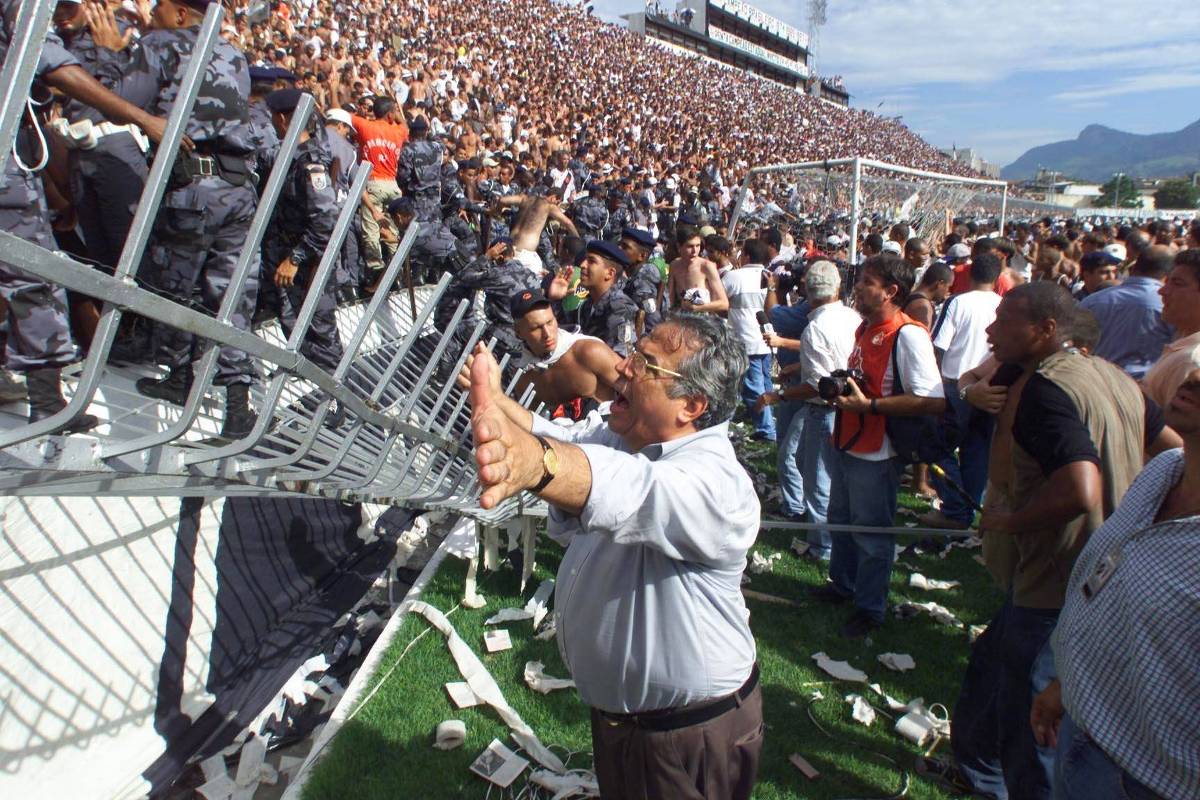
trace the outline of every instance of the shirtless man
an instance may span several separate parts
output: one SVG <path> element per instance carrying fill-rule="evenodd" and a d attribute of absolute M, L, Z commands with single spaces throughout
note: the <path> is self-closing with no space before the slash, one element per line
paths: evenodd
<path fill-rule="evenodd" d="M 497 207 L 519 206 L 519 212 L 513 225 L 511 237 L 513 242 L 514 258 L 535 273 L 540 273 L 546 268 L 537 252 L 540 243 L 543 230 L 550 219 L 562 225 L 573 237 L 579 235 L 574 225 L 556 204 L 535 196 L 514 195 L 498 198 Z"/>
<path fill-rule="evenodd" d="M 533 384 L 539 401 L 552 408 L 580 397 L 594 399 L 600 402 L 611 400 L 614 395 L 613 387 L 620 378 L 617 368 L 622 361 L 621 357 L 598 338 L 559 329 L 550 302 L 540 289 L 522 291 L 514 295 L 511 302 L 514 330 L 523 343 L 521 356 L 516 365 L 527 370 L 518 383 L 514 396 L 520 397 L 528 385 Z"/>
<path fill-rule="evenodd" d="M 679 256 L 669 265 L 668 292 L 672 306 L 686 311 L 720 313 L 726 312 L 730 305 L 715 263 L 700 256 L 704 241 L 696 227 L 683 225 L 678 227 L 676 234 Z M 708 296 L 707 302 L 696 304 L 683 299 L 686 292 L 695 288 L 705 289 Z"/>

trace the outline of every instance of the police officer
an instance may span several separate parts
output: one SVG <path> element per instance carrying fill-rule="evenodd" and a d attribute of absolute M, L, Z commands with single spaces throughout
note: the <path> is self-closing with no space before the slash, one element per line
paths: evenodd
<path fill-rule="evenodd" d="M 636 339 L 635 327 L 638 307 L 618 286 L 618 282 L 630 264 L 628 257 L 617 245 L 601 240 L 593 240 L 587 243 L 580 269 L 580 286 L 587 290 L 587 300 L 576 313 L 580 332 L 601 339 L 622 356 L 628 356 Z"/>
<path fill-rule="evenodd" d="M 398 162 L 397 181 L 406 196 L 412 198 L 418 222 L 423 223 L 441 219 L 442 165 L 444 154 L 444 145 L 428 138 L 429 125 L 424 117 L 418 116 L 409 124 L 410 138 L 401 151 Z"/>
<path fill-rule="evenodd" d="M 71 151 L 69 162 L 69 184 L 72 202 L 86 246 L 88 258 L 112 272 L 118 262 L 148 175 L 147 153 L 148 141 L 140 130 L 101 124 L 107 121 L 100 112 L 77 101 L 70 101 L 64 106 L 63 117 L 67 123 L 92 127 L 90 141 L 77 143 L 68 136 L 65 141 Z M 81 0 L 64 0 L 57 5 L 54 21 L 67 49 L 89 73 L 96 74 L 102 60 L 114 58 L 110 51 L 97 46 L 87 26 Z M 128 52 L 115 55 L 118 60 L 128 60 Z M 118 28 L 123 33 L 129 28 L 119 21 Z"/>
<path fill-rule="evenodd" d="M 336 200 L 339 211 L 345 203 L 350 201 L 349 193 L 358 164 L 358 152 L 352 141 L 355 133 L 349 112 L 339 108 L 328 110 L 325 116 L 326 123 L 325 130 L 330 154 L 332 158 L 330 173 L 334 183 Z M 340 300 L 352 300 L 357 298 L 365 280 L 364 267 L 360 259 L 359 238 L 362 228 L 360 214 L 353 214 L 350 223 L 350 228 L 344 240 L 336 274 L 337 293 Z M 357 205 L 359 198 L 354 198 L 353 202 Z"/>
<path fill-rule="evenodd" d="M 628 227 L 623 230 L 618 246 L 630 262 L 625 271 L 626 279 L 623 288 L 624 293 L 632 300 L 637 308 L 636 329 L 638 335 L 649 333 L 661 318 L 660 308 L 663 289 L 662 274 L 658 266 L 647 261 L 655 246 L 655 240 L 649 232 L 636 228 Z"/>
<path fill-rule="evenodd" d="M 476 233 L 470 221 L 472 215 L 486 214 L 486 207 L 482 204 L 477 184 L 481 164 L 478 158 L 470 158 L 458 163 L 456 172 L 443 184 L 443 215 L 446 225 L 459 240 L 473 243 L 477 252 Z"/>
<path fill-rule="evenodd" d="M 7 305 L 6 365 L 10 369 L 25 373 L 31 423 L 50 417 L 66 407 L 61 391 L 61 368 L 78 357 L 70 332 L 66 292 L 0 260 L 0 296 Z M 48 213 L 43 182 L 38 173 L 46 155 L 38 143 L 41 139 L 30 126 L 19 130 L 0 181 L 0 229 L 47 249 L 56 249 Z M 137 124 L 153 141 L 160 141 L 166 128 L 165 120 L 153 116 L 143 108 L 124 101 L 99 84 L 63 46 L 57 35 L 50 31 L 43 45 L 34 76 L 70 97 L 99 109 L 111 122 Z M 19 0 L 0 0 L 0 63 L 6 58 L 19 6 Z M 70 433 L 88 430 L 98 423 L 94 416 L 83 414 L 57 431 Z M 26 120 L 31 126 L 39 123 L 29 113 Z"/>
<path fill-rule="evenodd" d="M 581 237 L 588 239 L 600 239 L 608 223 L 609 215 L 607 205 L 598 194 L 604 191 L 601 185 L 594 183 L 589 186 L 588 195 L 576 200 L 571 207 L 571 217 Z"/>
<path fill-rule="evenodd" d="M 214 313 L 226 295 L 258 203 L 249 159 L 256 150 L 249 121 L 249 72 L 244 54 L 224 38 L 218 38 L 185 133 L 195 146 L 191 154 L 177 156 L 147 251 L 157 289 L 187 303 L 198 287 L 202 304 Z M 118 95 L 153 113 L 167 113 L 176 100 L 184 71 L 196 44 L 204 12 L 212 0 L 159 0 L 152 12 L 152 28 L 134 48 L 131 61 L 109 77 Z M 164 380 L 140 379 L 136 388 L 145 395 L 182 405 L 190 389 L 197 342 L 192 334 L 161 324 L 156 331 L 158 359 L 170 368 Z M 217 383 L 226 387 L 226 412 L 221 435 L 226 438 L 242 438 L 253 428 L 256 418 L 249 406 L 249 390 L 257 375 L 248 353 L 229 347 L 220 348 Z M 249 330 L 258 289 L 257 256 L 231 319 L 235 328 Z M 124 48 L 120 37 L 103 42 L 93 29 L 98 43 L 117 51 Z"/>
<path fill-rule="evenodd" d="M 409 267 L 413 285 L 435 284 L 444 272 L 456 273 L 471 260 L 477 249 L 473 241 L 460 241 L 440 219 L 419 223 L 419 228 L 409 253 Z M 416 216 L 416 207 L 412 198 L 403 197 L 392 200 L 387 207 L 387 211 L 401 238 Z"/>
<path fill-rule="evenodd" d="M 320 286 L 312 287 L 313 277 L 330 240 L 338 211 L 334 183 L 329 173 L 331 157 L 324 143 L 324 128 L 317 120 L 308 126 L 317 130 L 316 136 L 305 130 L 301 132 L 298 146 L 263 241 L 260 301 L 269 310 L 277 314 L 284 334 L 290 336 L 308 291 L 320 291 L 317 309 L 300 347 L 300 353 L 327 371 L 333 372 L 341 360 L 343 352 L 336 324 L 336 286 L 332 278 Z M 287 132 L 293 114 L 304 93 L 296 88 L 275 90 L 265 98 L 275 132 L 282 138 Z M 259 154 L 259 174 L 266 175 L 272 169 L 279 153 L 279 146 Z"/>
<path fill-rule="evenodd" d="M 619 189 L 611 189 L 607 196 L 607 205 L 608 217 L 602 232 L 602 238 L 614 243 L 619 241 L 623 232 L 632 222 L 631 212 L 627 201 L 628 197 L 626 193 Z"/>

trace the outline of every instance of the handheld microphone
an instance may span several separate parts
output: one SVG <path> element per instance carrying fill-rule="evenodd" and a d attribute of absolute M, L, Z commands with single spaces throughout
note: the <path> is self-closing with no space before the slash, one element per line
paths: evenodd
<path fill-rule="evenodd" d="M 757 321 L 760 326 L 761 333 L 765 336 L 775 334 L 775 330 L 764 311 L 760 310 L 756 314 Z M 771 347 L 772 356 L 776 354 L 776 347 Z"/>

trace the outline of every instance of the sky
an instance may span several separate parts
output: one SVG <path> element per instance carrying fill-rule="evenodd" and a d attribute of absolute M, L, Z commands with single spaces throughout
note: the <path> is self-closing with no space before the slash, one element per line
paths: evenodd
<path fill-rule="evenodd" d="M 1092 122 L 1137 134 L 1175 131 L 1200 118 L 1200 16 L 1178 5 L 1116 0 L 1095 4 L 1061 0 L 828 0 L 827 23 L 822 27 L 814 50 L 819 74 L 843 76 L 855 107 L 897 117 L 937 147 L 973 147 L 981 157 L 1005 167 L 1030 147 L 1073 138 Z M 752 5 L 807 32 L 807 0 L 756 0 Z M 639 0 L 593 0 L 596 13 L 610 21 L 643 8 Z"/>

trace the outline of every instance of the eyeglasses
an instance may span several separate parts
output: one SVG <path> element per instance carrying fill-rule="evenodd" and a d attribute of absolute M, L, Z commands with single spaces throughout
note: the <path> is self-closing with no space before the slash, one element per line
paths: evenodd
<path fill-rule="evenodd" d="M 647 369 L 654 370 L 655 372 L 678 378 L 683 378 L 681 373 L 649 363 L 644 355 L 639 351 L 635 349 L 630 355 L 628 359 L 631 372 L 635 378 L 641 378 L 645 376 Z"/>

